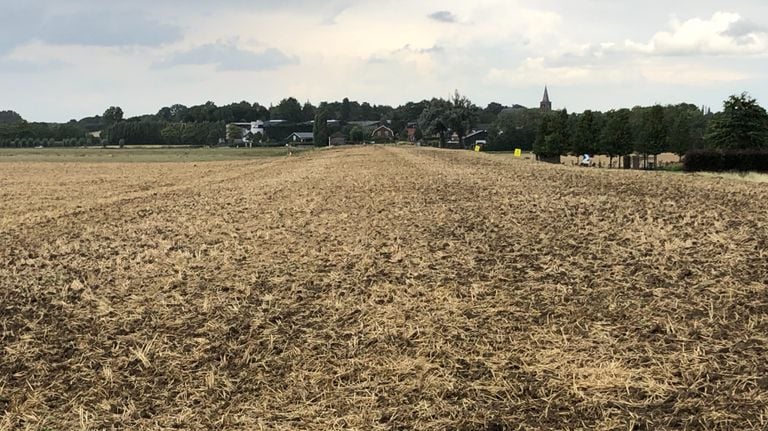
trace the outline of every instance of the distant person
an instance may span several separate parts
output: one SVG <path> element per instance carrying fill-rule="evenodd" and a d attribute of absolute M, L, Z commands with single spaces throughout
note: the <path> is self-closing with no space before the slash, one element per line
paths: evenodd
<path fill-rule="evenodd" d="M 590 154 L 584 154 L 581 163 L 582 166 L 586 166 L 587 167 L 591 166 L 592 161 L 589 155 Z"/>

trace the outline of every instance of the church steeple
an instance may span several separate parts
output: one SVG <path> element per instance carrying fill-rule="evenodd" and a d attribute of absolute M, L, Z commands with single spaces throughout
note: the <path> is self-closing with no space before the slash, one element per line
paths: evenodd
<path fill-rule="evenodd" d="M 552 110 L 552 104 L 549 97 L 548 90 L 547 86 L 545 84 L 544 96 L 543 94 L 543 99 L 540 105 L 540 110 L 544 112 L 551 112 Z"/>

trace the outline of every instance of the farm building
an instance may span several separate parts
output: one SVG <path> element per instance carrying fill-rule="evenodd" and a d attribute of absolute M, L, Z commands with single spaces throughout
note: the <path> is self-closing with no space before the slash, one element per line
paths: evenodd
<path fill-rule="evenodd" d="M 347 143 L 347 139 L 345 135 L 341 132 L 336 132 L 330 136 L 330 145 L 337 146 L 344 145 Z"/>
<path fill-rule="evenodd" d="M 373 130 L 371 136 L 376 140 L 393 140 L 395 135 L 393 130 L 387 126 L 382 125 Z"/>
<path fill-rule="evenodd" d="M 464 137 L 464 148 L 474 148 L 478 141 L 483 141 L 487 142 L 489 138 L 489 132 L 486 130 L 475 130 L 470 133 Z"/>
<path fill-rule="evenodd" d="M 314 134 L 310 132 L 294 132 L 287 139 L 289 142 L 301 144 L 310 144 L 314 143 Z"/>
<path fill-rule="evenodd" d="M 416 139 L 418 128 L 418 126 L 416 122 L 409 122 L 406 128 L 407 137 L 409 142 L 416 142 L 417 138 Z"/>

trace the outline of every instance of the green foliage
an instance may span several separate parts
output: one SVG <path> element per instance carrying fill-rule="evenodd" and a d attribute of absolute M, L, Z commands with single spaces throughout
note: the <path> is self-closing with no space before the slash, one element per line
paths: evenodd
<path fill-rule="evenodd" d="M 658 104 L 643 112 L 642 121 L 642 126 L 639 133 L 639 140 L 636 140 L 635 151 L 641 154 L 650 155 L 657 155 L 663 152 L 667 149 L 667 129 L 665 125 L 665 119 L 664 108 Z"/>
<path fill-rule="evenodd" d="M 572 142 L 573 142 L 572 151 L 576 155 L 587 154 L 596 154 L 600 152 L 600 143 L 601 127 L 596 114 L 592 110 L 587 110 L 578 117 Z"/>
<path fill-rule="evenodd" d="M 311 121 L 314 119 L 316 112 L 316 108 L 308 101 L 307 101 L 302 108 L 302 121 L 306 122 Z"/>
<path fill-rule="evenodd" d="M 131 122 L 123 121 L 112 125 L 102 132 L 102 138 L 106 139 L 109 145 L 118 145 L 122 139 L 124 144 L 130 145 L 145 144 L 156 144 L 161 143 L 163 123 L 153 122 Z"/>
<path fill-rule="evenodd" d="M 742 172 L 768 172 L 768 149 L 729 149 L 725 150 L 715 149 L 706 149 L 702 150 L 693 150 L 688 152 L 684 159 L 684 170 L 688 172 L 696 172 L 700 171 L 717 172 L 737 171 Z"/>
<path fill-rule="evenodd" d="M 244 136 L 243 135 L 243 130 L 241 127 L 231 124 L 226 127 L 226 135 L 228 140 L 232 142 L 233 141 L 242 140 Z"/>
<path fill-rule="evenodd" d="M 477 116 L 475 107 L 467 97 L 462 95 L 456 90 L 451 101 L 451 106 L 447 117 L 446 122 L 452 132 L 458 134 L 459 142 L 463 143 L 463 139 L 475 124 Z"/>
<path fill-rule="evenodd" d="M 19 114 L 13 111 L 8 110 L 6 111 L 0 111 L 0 124 L 9 124 L 14 123 L 23 122 L 24 120 Z"/>
<path fill-rule="evenodd" d="M 358 126 L 355 126 L 350 130 L 349 135 L 350 141 L 354 143 L 361 143 L 365 141 L 366 137 L 365 131 L 364 131 L 362 127 Z"/>
<path fill-rule="evenodd" d="M 345 97 L 342 102 L 340 110 L 340 114 L 339 119 L 344 122 L 349 121 L 349 120 L 351 116 L 351 106 L 350 101 L 349 99 Z"/>
<path fill-rule="evenodd" d="M 686 154 L 689 150 L 703 147 L 703 138 L 706 125 L 706 116 L 696 106 L 688 104 L 675 105 L 667 108 L 666 120 L 668 133 L 667 138 L 668 150 L 680 156 Z"/>
<path fill-rule="evenodd" d="M 533 150 L 540 158 L 548 158 L 560 156 L 566 152 L 570 140 L 569 117 L 566 110 L 543 114 L 542 118 L 534 145 Z"/>
<path fill-rule="evenodd" d="M 292 97 L 284 99 L 276 106 L 270 108 L 270 117 L 273 119 L 278 119 L 288 121 L 286 122 L 298 123 L 303 121 L 303 114 L 302 107 L 298 101 Z"/>
<path fill-rule="evenodd" d="M 540 110 L 536 109 L 519 109 L 506 113 L 501 113 L 496 120 L 492 124 L 489 130 L 489 145 L 485 148 L 489 151 L 512 151 L 517 148 L 527 151 L 532 151 L 542 118 Z"/>
<path fill-rule="evenodd" d="M 452 104 L 444 99 L 432 99 L 427 106 L 422 112 L 418 119 L 418 127 L 428 135 L 434 136 L 438 136 L 438 143 L 439 147 L 443 147 L 446 141 L 446 137 L 449 129 L 448 117 L 452 108 Z"/>
<path fill-rule="evenodd" d="M 758 104 L 756 100 L 745 93 L 738 96 L 734 95 L 724 102 L 724 111 L 714 117 L 708 134 L 706 138 L 708 143 L 713 147 L 727 149 L 741 149 L 768 148 L 768 115 L 765 109 Z"/>
<path fill-rule="evenodd" d="M 328 145 L 330 133 L 328 125 L 328 115 L 326 109 L 318 109 L 314 121 L 313 133 L 314 135 L 314 142 L 315 146 L 320 147 Z"/>
<path fill-rule="evenodd" d="M 36 123 L 30 123 L 23 121 L 14 123 L 0 124 L 0 147 L 19 147 L 52 146 L 65 145 L 63 141 L 67 140 L 67 146 L 71 145 L 71 139 L 77 139 L 84 138 L 86 134 L 85 130 L 74 123 L 58 124 Z"/>
<path fill-rule="evenodd" d="M 631 153 L 633 149 L 633 138 L 630 120 L 630 111 L 626 109 L 622 109 L 617 111 L 609 111 L 605 116 L 605 125 L 600 134 L 600 149 L 599 153 L 605 154 L 611 157 L 626 155 Z"/>
<path fill-rule="evenodd" d="M 123 120 L 124 115 L 123 110 L 119 107 L 111 106 L 104 112 L 103 117 L 106 122 L 111 125 L 119 122 Z"/>
<path fill-rule="evenodd" d="M 111 126 L 101 136 L 111 145 L 117 145 L 123 139 L 125 145 L 179 145 L 208 146 L 217 145 L 219 140 L 225 137 L 225 128 L 224 123 L 174 123 L 152 122 L 122 122 Z"/>

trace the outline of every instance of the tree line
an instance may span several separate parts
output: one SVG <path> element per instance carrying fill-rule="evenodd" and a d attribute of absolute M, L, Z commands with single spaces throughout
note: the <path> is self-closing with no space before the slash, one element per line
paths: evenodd
<path fill-rule="evenodd" d="M 497 137 L 495 143 L 498 147 L 520 145 L 524 150 L 529 145 L 533 152 L 544 159 L 555 158 L 565 154 L 602 154 L 613 158 L 635 153 L 642 155 L 645 159 L 669 152 L 681 157 L 692 150 L 705 149 L 743 150 L 768 148 L 768 115 L 755 99 L 745 93 L 729 97 L 724 103 L 722 111 L 716 114 L 689 104 L 643 107 L 614 110 L 603 113 L 588 110 L 580 114 L 569 114 L 564 110 L 551 113 L 514 113 L 497 121 Z"/>
<path fill-rule="evenodd" d="M 20 147 L 53 146 L 77 146 L 90 145 L 99 140 L 88 135 L 85 130 L 76 124 L 71 123 L 59 124 L 37 123 L 30 123 L 18 120 L 13 122 L 0 123 L 0 147 Z"/>
<path fill-rule="evenodd" d="M 613 158 L 635 153 L 641 154 L 646 157 L 668 152 L 677 154 L 681 157 L 691 149 L 704 147 L 707 128 L 714 117 L 710 112 L 689 104 L 663 106 L 639 107 L 602 112 L 587 110 L 580 114 L 568 114 L 565 110 L 542 114 L 515 113 L 499 120 L 497 130 L 502 135 L 495 141 L 500 147 L 522 144 L 519 148 L 530 150 L 544 158 L 557 157 L 564 154 L 589 155 L 602 154 L 610 157 L 612 165 Z"/>
<path fill-rule="evenodd" d="M 507 106 L 493 102 L 484 108 L 477 106 L 457 91 L 451 97 L 411 102 L 395 107 L 352 101 L 346 98 L 338 102 L 322 102 L 318 106 L 289 97 L 270 107 L 245 101 L 219 106 L 211 102 L 188 107 L 180 104 L 163 107 L 155 114 L 125 118 L 121 107 L 109 107 L 103 114 L 61 124 L 29 123 L 12 111 L 0 111 L 0 146 L 65 145 L 94 144 L 89 132 L 100 131 L 103 142 L 113 145 L 125 144 L 212 145 L 226 137 L 226 123 L 276 119 L 286 120 L 285 124 L 268 128 L 264 141 L 280 142 L 293 132 L 315 132 L 325 142 L 333 133 L 341 133 L 355 143 L 370 138 L 355 121 L 385 121 L 401 140 L 406 138 L 409 125 L 418 127 L 417 138 L 436 146 L 443 146 L 454 136 L 459 141 L 474 129 L 486 129 L 489 133 L 487 151 L 530 150 L 544 157 L 566 154 L 603 154 L 613 157 L 634 153 L 652 156 L 668 151 L 681 155 L 692 149 L 734 145 L 756 147 L 765 146 L 763 127 L 765 111 L 747 94 L 733 96 L 725 102 L 723 111 L 716 114 L 691 104 L 639 107 L 603 112 L 588 110 L 578 114 L 559 111 L 549 113 L 519 105 Z M 340 121 L 332 124 L 324 122 L 332 119 Z M 749 129 L 748 125 L 757 125 L 758 130 Z"/>

